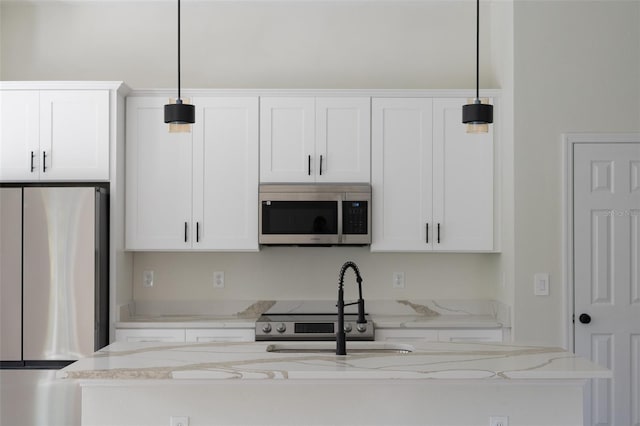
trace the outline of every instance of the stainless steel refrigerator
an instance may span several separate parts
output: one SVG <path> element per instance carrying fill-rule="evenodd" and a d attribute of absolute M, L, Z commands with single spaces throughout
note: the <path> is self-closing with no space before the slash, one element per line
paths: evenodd
<path fill-rule="evenodd" d="M 95 186 L 74 187 L 68 186 L 2 186 L 0 192 L 0 365 L 4 368 L 39 367 L 45 368 L 60 367 L 90 354 L 108 343 L 108 198 L 107 188 Z"/>

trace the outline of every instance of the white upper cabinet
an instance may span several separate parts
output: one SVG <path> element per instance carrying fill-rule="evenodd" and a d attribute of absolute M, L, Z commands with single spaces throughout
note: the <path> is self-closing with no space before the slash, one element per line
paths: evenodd
<path fill-rule="evenodd" d="M 372 167 L 373 213 L 372 251 L 490 251 L 494 250 L 493 209 L 493 134 L 467 134 L 461 119 L 461 108 L 467 99 L 385 98 L 374 98 L 372 102 Z"/>
<path fill-rule="evenodd" d="M 190 249 L 191 241 L 188 234 L 191 226 L 192 206 L 192 165 L 193 133 L 170 133 L 164 121 L 164 104 L 168 100 L 158 97 L 132 97 L 127 99 L 126 118 L 126 248 L 131 249 Z"/>
<path fill-rule="evenodd" d="M 194 128 L 193 180 L 194 184 L 193 213 L 196 229 L 193 247 L 198 249 L 258 251 L 258 99 L 254 97 L 240 98 L 197 98 L 193 100 L 196 106 L 196 124 Z"/>
<path fill-rule="evenodd" d="M 109 179 L 110 108 L 109 107 L 109 90 L 2 90 L 0 106 L 0 181 L 103 181 Z"/>
<path fill-rule="evenodd" d="M 433 249 L 432 180 L 432 147 L 433 143 L 432 128 L 432 113 L 433 103 L 431 99 L 411 98 L 413 99 L 372 99 L 372 199 L 373 205 L 372 222 L 372 251 L 424 251 Z"/>
<path fill-rule="evenodd" d="M 450 251 L 454 250 L 477 251 L 490 251 L 494 249 L 494 166 L 493 125 L 489 125 L 489 133 L 474 134 L 466 132 L 466 126 L 461 123 L 461 110 L 467 99 L 434 99 L 433 192 L 433 219 L 436 226 L 440 226 L 439 242 L 436 228 L 436 250 Z"/>
<path fill-rule="evenodd" d="M 260 101 L 260 182 L 370 182 L 370 98 L 366 97 L 357 98 L 341 97 L 336 98 L 324 97 L 311 98 L 301 97 L 263 97 Z"/>
<path fill-rule="evenodd" d="M 257 234 L 258 146 L 258 97 L 236 98 L 192 98 L 196 108 L 196 121 L 190 132 L 170 133 L 163 119 L 163 106 L 168 100 L 161 97 L 130 97 L 127 102 L 126 248 L 133 250 L 238 250 L 249 251 L 258 250 Z"/>

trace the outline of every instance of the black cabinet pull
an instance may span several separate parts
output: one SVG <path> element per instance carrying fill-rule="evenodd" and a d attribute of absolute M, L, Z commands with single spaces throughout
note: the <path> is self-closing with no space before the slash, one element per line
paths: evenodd
<path fill-rule="evenodd" d="M 311 173 L 311 155 L 308 155 L 308 174 L 310 177 Z"/>
<path fill-rule="evenodd" d="M 426 223 L 426 244 L 430 243 L 429 242 L 429 223 Z"/>
<path fill-rule="evenodd" d="M 196 242 L 199 242 L 199 222 L 196 222 Z"/>
<path fill-rule="evenodd" d="M 184 242 L 186 243 L 188 240 L 188 225 L 186 221 L 184 223 Z"/>
<path fill-rule="evenodd" d="M 30 168 L 30 172 L 34 173 L 34 162 L 35 152 L 33 151 L 31 151 Z"/>
<path fill-rule="evenodd" d="M 43 151 L 43 172 L 46 172 L 46 151 Z"/>
<path fill-rule="evenodd" d="M 322 175 L 322 171 L 323 157 L 321 154 L 320 156 L 319 173 L 321 175 Z"/>
<path fill-rule="evenodd" d="M 440 244 L 440 223 L 438 223 L 437 226 L 437 243 Z"/>

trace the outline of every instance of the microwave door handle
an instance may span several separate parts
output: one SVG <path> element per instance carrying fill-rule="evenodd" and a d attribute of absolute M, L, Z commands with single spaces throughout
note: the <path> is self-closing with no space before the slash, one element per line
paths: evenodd
<path fill-rule="evenodd" d="M 338 203 L 337 210 L 338 219 L 337 224 L 338 240 L 338 244 L 342 244 L 343 242 L 343 215 L 342 211 L 343 203 L 343 198 L 342 196 L 338 198 L 337 203 Z"/>

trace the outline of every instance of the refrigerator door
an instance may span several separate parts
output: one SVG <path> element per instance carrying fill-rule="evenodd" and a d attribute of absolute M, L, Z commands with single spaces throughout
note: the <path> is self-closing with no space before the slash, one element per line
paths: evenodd
<path fill-rule="evenodd" d="M 95 188 L 49 187 L 42 188 L 28 187 L 24 189 L 23 284 L 24 311 L 23 320 L 23 360 L 74 360 L 92 354 L 94 350 L 95 285 L 96 281 L 95 268 L 96 247 L 95 234 Z"/>
<path fill-rule="evenodd" d="M 0 188 L 0 361 L 22 361 L 22 338 L 21 334 L 22 312 L 21 270 L 22 218 L 22 188 Z"/>

